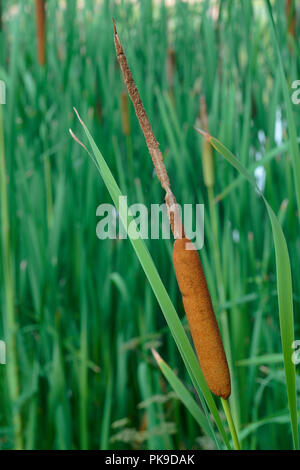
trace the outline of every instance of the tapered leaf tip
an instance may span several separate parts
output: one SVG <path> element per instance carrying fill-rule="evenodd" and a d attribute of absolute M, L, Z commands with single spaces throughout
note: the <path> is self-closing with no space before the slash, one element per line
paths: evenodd
<path fill-rule="evenodd" d="M 157 351 L 153 348 L 151 350 L 154 357 L 154 358 L 158 364 L 159 365 L 163 360 Z"/>
<path fill-rule="evenodd" d="M 112 18 L 114 32 L 115 36 L 117 34 L 116 23 L 115 25 L 115 20 L 116 19 Z"/>
<path fill-rule="evenodd" d="M 89 153 L 89 152 L 86 147 L 78 138 L 74 133 L 72 130 L 72 129 L 69 128 L 69 132 L 71 136 L 74 140 L 75 141 Z"/>
<path fill-rule="evenodd" d="M 211 135 L 209 133 L 202 129 L 198 128 L 195 126 L 194 125 L 194 129 L 202 135 L 205 139 L 209 141 L 211 137 Z"/>
<path fill-rule="evenodd" d="M 84 124 L 76 108 L 74 106 L 73 108 L 74 112 L 75 112 L 78 119 L 83 126 L 84 126 Z"/>

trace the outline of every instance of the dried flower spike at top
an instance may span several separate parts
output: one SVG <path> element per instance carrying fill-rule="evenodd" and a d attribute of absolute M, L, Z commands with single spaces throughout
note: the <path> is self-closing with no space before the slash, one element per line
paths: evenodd
<path fill-rule="evenodd" d="M 114 38 L 117 58 L 120 65 L 124 81 L 127 87 L 129 95 L 134 106 L 136 114 L 145 137 L 146 143 L 156 171 L 157 176 L 163 188 L 166 192 L 166 203 L 168 210 L 171 227 L 174 234 L 175 238 L 180 238 L 184 233 L 184 231 L 180 217 L 178 213 L 176 200 L 171 190 L 168 175 L 163 160 L 162 154 L 159 148 L 159 145 L 155 137 L 146 112 L 131 73 L 119 36 L 118 36 L 114 19 L 113 18 Z"/>
<path fill-rule="evenodd" d="M 159 149 L 159 145 L 155 137 L 147 115 L 136 86 L 135 84 L 124 53 L 122 45 L 118 36 L 114 20 L 113 19 L 114 33 L 114 38 L 117 57 L 121 68 L 124 81 L 128 89 L 128 92 L 134 106 L 136 114 L 145 137 L 146 142 L 156 170 L 159 179 L 163 187 L 166 191 L 170 186 L 169 179 L 163 163 L 162 155 Z"/>

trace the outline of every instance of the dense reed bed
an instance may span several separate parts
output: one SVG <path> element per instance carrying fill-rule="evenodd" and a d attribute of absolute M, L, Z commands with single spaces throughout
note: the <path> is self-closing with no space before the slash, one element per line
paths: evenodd
<path fill-rule="evenodd" d="M 100 203 L 111 202 L 109 193 L 82 149 L 67 135 L 70 127 L 81 138 L 81 128 L 71 108 L 76 106 L 128 202 L 161 203 L 165 195 L 155 175 L 132 105 L 127 100 L 115 55 L 111 19 L 115 17 L 130 66 L 158 141 L 178 203 L 205 203 L 205 243 L 200 255 L 222 336 L 232 378 L 231 408 L 243 449 L 291 449 L 293 442 L 281 333 L 284 316 L 279 319 L 278 288 L 272 229 L 261 198 L 253 188 L 195 132 L 194 125 L 201 127 L 234 153 L 256 182 L 276 214 L 287 241 L 292 267 L 295 340 L 299 337 L 299 215 L 296 192 L 299 176 L 297 158 L 297 134 L 300 124 L 298 107 L 286 99 L 292 92 L 290 84 L 300 76 L 299 45 L 295 39 L 300 18 L 281 0 L 271 2 L 276 31 L 275 36 L 266 1 L 175 3 L 174 7 L 148 0 L 136 3 L 107 1 L 63 2 L 51 0 L 46 3 L 46 64 L 38 56 L 35 1 L 12 2 L 2 1 L 2 28 L 0 32 L 0 79 L 6 81 L 7 103 L 1 107 L 3 138 L 0 127 L 1 203 L 0 339 L 7 338 L 9 349 L 6 366 L 0 365 L 0 447 L 33 449 L 126 448 L 168 449 L 187 448 L 225 448 L 231 446 L 227 425 L 220 403 L 208 394 L 183 331 L 189 333 L 172 264 L 172 240 L 151 240 L 137 246 L 138 258 L 127 240 L 98 240 L 96 236 L 96 208 Z M 160 307 L 148 281 L 149 269 L 155 277 L 149 258 L 145 276 L 139 262 L 149 251 L 160 276 L 154 285 L 164 299 Z M 203 175 L 202 158 L 204 153 L 210 169 Z M 185 328 L 180 329 L 172 302 Z M 298 365 L 295 386 L 299 395 Z M 186 356 L 179 348 L 186 345 Z M 225 150 L 216 144 L 219 154 Z M 166 326 L 161 307 L 170 327 Z"/>

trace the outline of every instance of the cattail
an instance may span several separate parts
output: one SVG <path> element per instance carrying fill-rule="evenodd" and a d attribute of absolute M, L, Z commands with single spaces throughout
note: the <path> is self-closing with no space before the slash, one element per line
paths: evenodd
<path fill-rule="evenodd" d="M 125 136 L 129 136 L 130 134 L 130 119 L 129 114 L 128 97 L 126 91 L 123 90 L 121 93 L 121 102 L 122 118 L 122 122 L 123 132 Z"/>
<path fill-rule="evenodd" d="M 295 1 L 293 0 L 286 0 L 286 16 L 288 24 L 288 31 L 291 36 L 295 39 L 295 30 L 296 18 L 295 5 Z"/>
<path fill-rule="evenodd" d="M 212 148 L 210 144 L 206 139 L 202 139 L 202 158 L 203 176 L 206 187 L 212 187 L 214 184 L 214 168 L 213 155 Z M 203 129 L 208 133 L 208 123 L 207 114 L 206 101 L 203 95 L 200 100 L 201 117 L 201 121 Z"/>
<path fill-rule="evenodd" d="M 198 252 L 194 249 L 187 249 L 187 244 L 192 244 L 190 240 L 186 238 L 175 240 L 173 252 L 173 261 L 179 288 L 181 292 L 184 306 L 190 328 L 193 341 L 202 371 L 210 390 L 215 394 L 225 399 L 229 397 L 231 392 L 230 375 L 228 366 L 216 318 L 214 313 L 210 296 L 202 266 Z"/>
<path fill-rule="evenodd" d="M 177 210 L 173 210 L 176 205 L 176 200 L 171 190 L 169 178 L 165 167 L 159 145 L 155 137 L 142 102 L 130 71 L 124 51 L 117 33 L 114 21 L 114 37 L 117 57 L 120 64 L 124 81 L 127 86 L 128 92 L 133 104 L 151 156 L 158 178 L 166 192 L 166 201 L 170 223 L 175 239 L 173 255 L 173 260 L 178 283 L 183 299 L 184 306 L 190 327 L 193 340 L 197 354 L 204 376 L 211 391 L 222 398 L 227 398 L 230 394 L 230 376 L 220 334 L 214 313 L 204 274 L 199 256 L 196 250 L 185 250 L 186 242 L 192 243 L 184 236 L 184 228 Z"/>
<path fill-rule="evenodd" d="M 36 13 L 37 35 L 38 60 L 40 65 L 44 66 L 46 62 L 46 44 L 45 46 L 46 34 L 45 29 L 46 25 L 45 2 L 45 0 L 36 0 Z"/>

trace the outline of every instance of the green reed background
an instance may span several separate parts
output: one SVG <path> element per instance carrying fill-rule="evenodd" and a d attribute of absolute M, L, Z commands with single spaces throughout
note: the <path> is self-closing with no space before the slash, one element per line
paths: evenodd
<path fill-rule="evenodd" d="M 128 202 L 163 203 L 163 193 L 153 171 L 152 163 L 131 104 L 130 108 L 130 135 L 124 135 L 122 125 L 121 94 L 124 89 L 115 56 L 111 20 L 113 15 L 137 84 L 164 156 L 178 203 L 205 203 L 205 243 L 201 254 L 216 312 L 223 328 L 222 313 L 228 320 L 230 344 L 225 346 L 232 359 L 233 400 L 232 409 L 244 449 L 290 449 L 292 444 L 279 326 L 274 249 L 269 219 L 259 196 L 225 161 L 215 154 L 215 195 L 221 195 L 216 207 L 217 245 L 212 235 L 215 221 L 210 218 L 208 195 L 203 182 L 201 155 L 202 139 L 193 128 L 200 114 L 200 95 L 206 96 L 210 133 L 223 142 L 253 174 L 256 165 L 263 165 L 266 171 L 265 195 L 280 220 L 287 241 L 292 265 L 295 324 L 295 339 L 299 338 L 300 260 L 299 223 L 292 160 L 289 153 L 287 119 L 276 46 L 264 1 L 205 1 L 192 4 L 178 1 L 171 7 L 164 2 L 94 1 L 47 1 L 47 63 L 44 69 L 37 63 L 34 1 L 12 2 L 7 0 L 3 3 L 3 27 L 0 33 L 0 71 L 7 88 L 6 104 L 1 107 L 5 138 L 1 138 L 1 162 L 5 153 L 7 180 L 1 165 L 1 225 L 2 233 L 0 287 L 1 313 L 0 338 L 8 341 L 7 365 L 0 365 L 0 448 L 54 449 L 107 448 L 151 449 L 210 448 L 214 446 L 165 381 L 150 352 L 154 346 L 193 394 L 193 388 L 150 287 L 128 240 L 98 240 L 96 236 L 96 206 L 111 199 L 89 158 L 68 134 L 69 128 L 82 135 L 71 107 L 76 106 L 106 159 L 123 193 L 128 194 Z M 284 1 L 272 2 L 281 55 L 289 84 L 300 77 L 299 45 L 288 36 Z M 187 326 L 171 262 L 172 241 L 152 240 L 146 243 L 170 296 Z M 275 126 L 283 126 L 282 144 L 275 141 Z M 292 104 L 297 131 L 300 125 L 299 108 Z M 295 384 L 300 391 L 299 375 Z"/>

